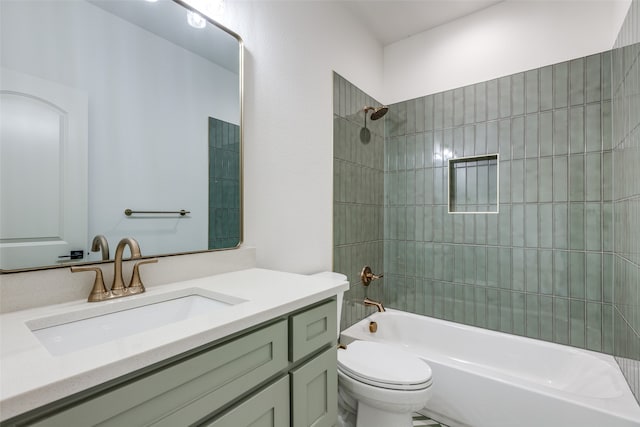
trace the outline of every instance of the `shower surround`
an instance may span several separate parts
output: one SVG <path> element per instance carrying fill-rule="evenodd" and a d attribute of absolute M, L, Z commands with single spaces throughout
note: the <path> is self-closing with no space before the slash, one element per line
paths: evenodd
<path fill-rule="evenodd" d="M 612 324 L 613 302 L 610 284 L 613 264 L 612 199 L 611 94 L 610 86 L 611 52 L 606 52 L 392 105 L 386 124 L 384 237 L 385 303 L 399 309 L 481 327 L 609 353 L 613 348 Z M 449 214 L 447 206 L 449 178 L 448 158 L 499 154 L 499 213 Z M 476 175 L 467 174 L 466 186 L 476 186 Z"/>
<path fill-rule="evenodd" d="M 363 119 L 359 110 L 368 96 L 337 74 L 334 81 L 334 270 L 348 275 L 352 286 L 344 299 L 342 329 L 351 325 L 373 311 L 360 303 L 367 292 L 391 308 L 615 355 L 636 398 L 640 399 L 640 79 L 639 0 L 634 1 L 613 50 L 391 105 L 384 122 L 384 145 L 376 129 L 370 145 L 362 144 L 358 138 Z M 499 213 L 449 214 L 447 209 L 448 157 L 499 154 Z M 385 277 L 365 289 L 359 283 L 358 272 L 366 263 Z M 384 174 L 384 193 L 379 182 Z"/>

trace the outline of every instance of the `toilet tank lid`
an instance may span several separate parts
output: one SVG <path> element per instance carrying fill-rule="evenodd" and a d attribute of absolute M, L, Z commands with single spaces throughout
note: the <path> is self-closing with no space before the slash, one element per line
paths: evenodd
<path fill-rule="evenodd" d="M 313 274 L 312 276 L 316 277 L 320 277 L 328 279 L 330 279 L 336 283 L 341 283 L 347 281 L 347 276 L 341 273 L 326 271 L 322 272 L 321 272 Z"/>

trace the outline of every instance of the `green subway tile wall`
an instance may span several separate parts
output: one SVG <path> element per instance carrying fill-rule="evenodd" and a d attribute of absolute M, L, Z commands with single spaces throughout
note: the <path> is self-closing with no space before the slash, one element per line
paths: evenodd
<path fill-rule="evenodd" d="M 607 173 L 613 173 L 613 200 L 614 234 L 613 243 L 614 257 L 612 269 L 614 276 L 613 296 L 614 306 L 614 354 L 636 398 L 640 403 L 640 145 L 640 1 L 634 0 L 618 37 L 612 57 L 613 127 L 613 169 Z"/>
<path fill-rule="evenodd" d="M 604 194 L 601 188 L 610 187 L 611 156 L 611 94 L 607 90 L 611 64 L 610 51 L 392 105 L 386 121 L 384 242 L 385 302 L 395 308 L 482 327 L 609 353 L 613 351 L 613 300 L 603 289 L 612 280 L 604 275 L 611 272 L 612 247 L 605 245 L 611 231 L 611 194 Z M 447 202 L 449 181 L 448 159 L 499 153 L 499 214 L 448 214 Z M 486 187 L 486 174 L 473 173 L 464 175 L 466 188 Z"/>
<path fill-rule="evenodd" d="M 334 73 L 334 191 L 334 271 L 346 274 L 351 285 L 350 290 L 345 293 L 341 323 L 343 329 L 368 315 L 374 309 L 364 306 L 362 302 L 366 295 L 375 300 L 381 298 L 384 279 L 375 281 L 366 289 L 360 282 L 359 274 L 364 265 L 370 265 L 375 274 L 383 269 L 383 255 L 384 133 L 384 118 L 376 121 L 367 120 L 367 129 L 364 130 L 364 106 L 379 106 L 380 104 L 340 76 Z"/>
<path fill-rule="evenodd" d="M 240 244 L 240 175 L 239 171 L 240 163 L 240 126 L 210 117 L 209 122 L 209 216 L 208 249 L 232 248 Z"/>

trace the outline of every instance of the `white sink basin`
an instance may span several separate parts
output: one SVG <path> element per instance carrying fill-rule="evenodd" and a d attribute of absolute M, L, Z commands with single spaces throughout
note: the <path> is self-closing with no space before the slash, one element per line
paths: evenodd
<path fill-rule="evenodd" d="M 198 316 L 216 312 L 244 301 L 234 297 L 195 289 L 191 289 L 152 297 L 142 297 L 132 301 L 119 300 L 107 303 L 97 303 L 105 305 L 76 312 L 28 321 L 27 325 L 48 351 L 55 356 L 66 354 L 79 350 Z"/>

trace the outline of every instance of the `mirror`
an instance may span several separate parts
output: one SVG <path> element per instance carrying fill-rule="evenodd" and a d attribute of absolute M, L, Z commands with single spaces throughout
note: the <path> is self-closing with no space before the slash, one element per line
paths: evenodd
<path fill-rule="evenodd" d="M 76 0 L 61 2 L 34 0 L 0 2 L 0 166 L 0 270 L 9 271 L 58 266 L 112 259 L 119 239 L 130 236 L 138 240 L 144 257 L 238 247 L 241 241 L 242 40 L 236 34 L 206 19 L 178 0 Z M 100 251 L 91 252 L 93 237 L 103 234 L 110 245 L 110 254 L 103 258 Z"/>

